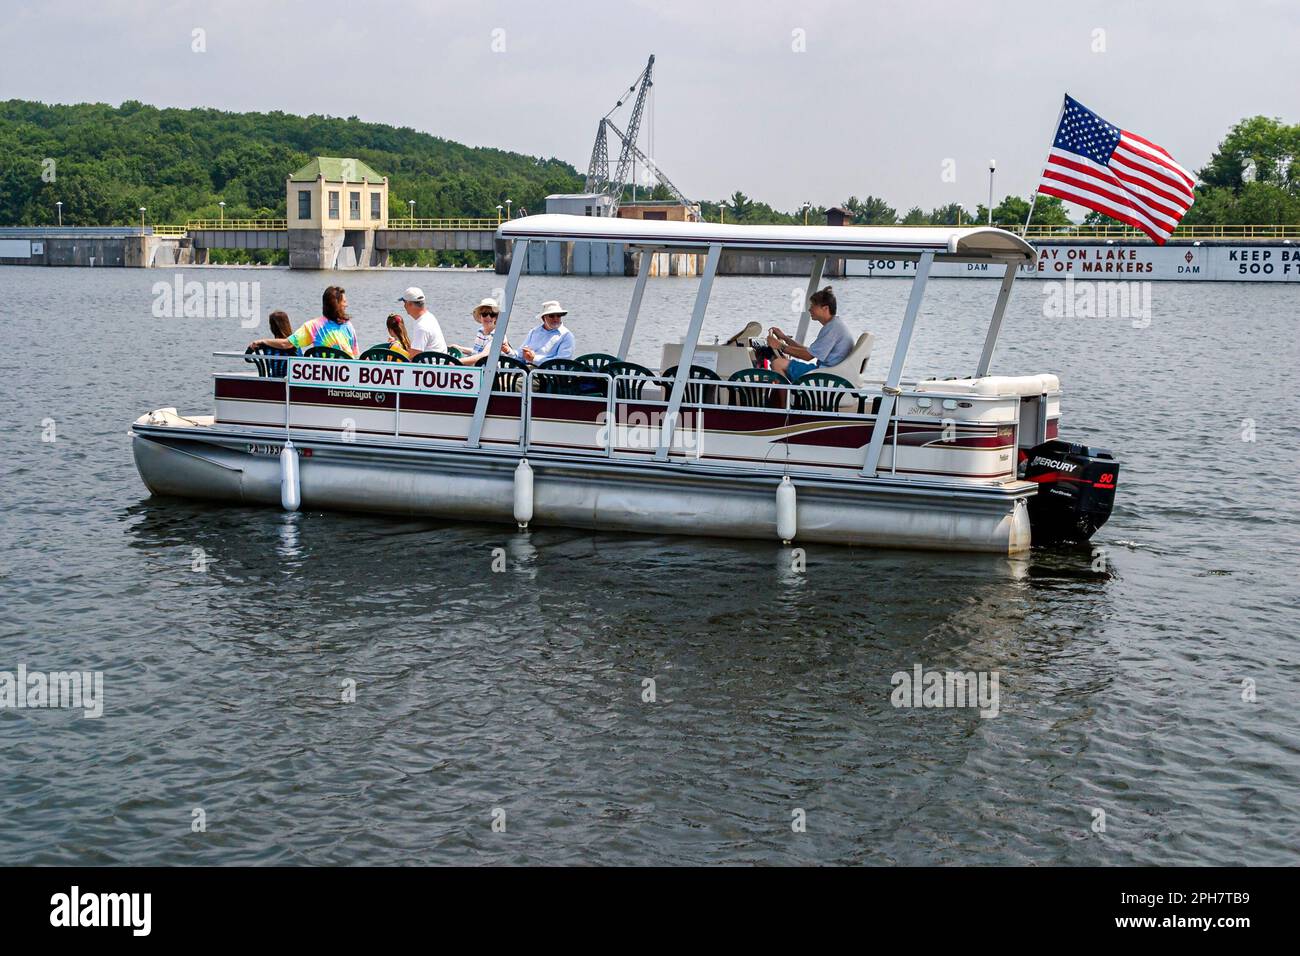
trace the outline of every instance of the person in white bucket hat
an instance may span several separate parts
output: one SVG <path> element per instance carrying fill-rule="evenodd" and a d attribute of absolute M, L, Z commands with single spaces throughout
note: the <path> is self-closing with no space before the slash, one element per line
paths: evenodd
<path fill-rule="evenodd" d="M 514 355 L 531 365 L 539 365 L 548 360 L 558 358 L 573 358 L 575 354 L 575 338 L 563 323 L 564 316 L 568 314 L 558 301 L 549 300 L 544 302 L 538 317 L 540 324 L 529 332 L 520 349 Z"/>
<path fill-rule="evenodd" d="M 480 326 L 475 338 L 473 346 L 468 348 L 456 346 L 463 354 L 460 360 L 462 365 L 477 365 L 485 359 L 490 349 L 492 337 L 500 311 L 499 307 L 495 299 L 489 297 L 481 300 L 471 313 Z M 511 349 L 508 339 L 503 339 L 502 352 L 510 355 Z"/>
<path fill-rule="evenodd" d="M 416 354 L 423 351 L 436 351 L 446 353 L 447 349 L 446 341 L 436 317 L 426 309 L 424 292 L 416 287 L 409 287 L 399 298 L 411 320 L 408 328 L 412 352 Z"/>

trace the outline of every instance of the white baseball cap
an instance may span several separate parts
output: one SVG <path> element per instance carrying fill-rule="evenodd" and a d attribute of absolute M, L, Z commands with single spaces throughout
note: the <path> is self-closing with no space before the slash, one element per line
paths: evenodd
<path fill-rule="evenodd" d="M 421 303 L 425 302 L 425 295 L 421 289 L 417 287 L 408 287 L 399 299 L 400 302 Z"/>

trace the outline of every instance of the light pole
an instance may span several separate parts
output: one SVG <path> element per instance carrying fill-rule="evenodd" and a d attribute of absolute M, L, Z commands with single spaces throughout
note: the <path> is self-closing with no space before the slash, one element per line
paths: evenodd
<path fill-rule="evenodd" d="M 415 200 L 408 200 L 409 217 L 413 222 L 414 216 L 414 212 Z"/>
<path fill-rule="evenodd" d="M 57 220 L 58 224 L 61 228 L 62 223 L 61 212 L 63 204 L 61 200 L 56 202 Z"/>
<path fill-rule="evenodd" d="M 219 201 L 218 205 L 220 209 L 220 222 L 223 228 L 224 224 L 224 209 L 226 205 L 224 201 Z"/>
<path fill-rule="evenodd" d="M 996 160 L 991 158 L 989 161 L 989 188 L 988 211 L 988 225 L 992 226 L 993 204 L 993 188 L 994 174 L 996 167 Z"/>
<path fill-rule="evenodd" d="M 145 215 L 148 208 L 143 206 L 139 208 L 139 212 L 141 217 L 141 223 L 142 235 L 145 228 Z"/>
<path fill-rule="evenodd" d="M 502 214 L 504 208 L 502 204 L 497 204 L 496 207 L 498 219 L 499 224 L 502 220 Z"/>
<path fill-rule="evenodd" d="M 957 226 L 960 227 L 962 222 L 962 214 L 964 210 L 964 206 L 960 203 L 956 203 L 957 213 Z"/>
<path fill-rule="evenodd" d="M 808 216 L 811 208 L 811 204 L 809 201 L 805 201 L 802 206 L 803 212 L 803 222 L 804 226 L 808 226 Z"/>
<path fill-rule="evenodd" d="M 507 219 L 511 219 L 512 217 L 511 208 L 512 200 L 508 198 L 505 200 Z"/>

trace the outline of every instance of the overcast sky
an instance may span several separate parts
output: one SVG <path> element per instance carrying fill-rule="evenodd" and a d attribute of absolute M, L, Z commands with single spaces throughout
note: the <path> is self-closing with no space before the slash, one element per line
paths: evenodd
<path fill-rule="evenodd" d="M 1300 0 L 1137 2 L 953 2 L 949 0 L 747 0 L 628 0 L 524 2 L 208 0 L 41 0 L 0 0 L 0 97 L 67 103 L 135 99 L 156 105 L 331 114 L 413 127 L 457 141 L 561 158 L 585 171 L 598 120 L 636 77 L 650 52 L 656 54 L 655 92 L 645 120 L 655 160 L 689 197 L 717 199 L 736 189 L 785 209 L 875 194 L 899 208 L 986 201 L 989 158 L 997 158 L 996 195 L 1029 193 L 1038 177 L 1065 91 L 1108 120 L 1157 141 L 1192 170 L 1201 166 L 1232 123 L 1258 113 L 1300 122 Z M 207 52 L 193 52 L 195 29 L 202 29 Z M 955 182 L 942 177 L 948 159 L 955 161 Z"/>

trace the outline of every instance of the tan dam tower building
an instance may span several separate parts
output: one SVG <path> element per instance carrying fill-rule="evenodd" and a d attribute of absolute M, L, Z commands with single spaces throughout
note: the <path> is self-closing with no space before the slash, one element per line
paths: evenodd
<path fill-rule="evenodd" d="M 389 182 L 364 162 L 355 158 L 318 157 L 289 176 L 286 182 L 286 202 L 290 267 L 298 269 L 326 269 L 364 267 L 383 264 L 379 259 L 387 257 L 376 249 L 376 230 L 387 228 Z"/>

